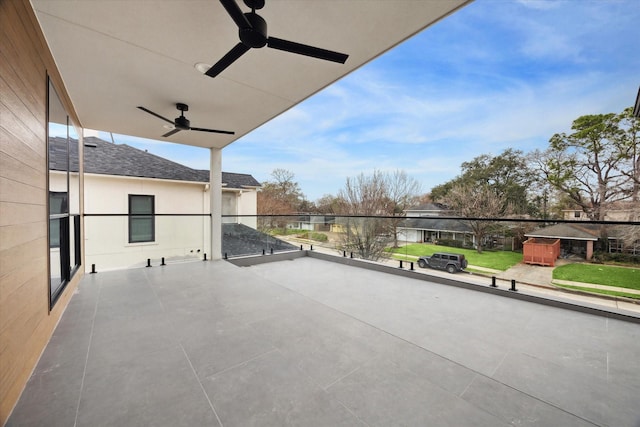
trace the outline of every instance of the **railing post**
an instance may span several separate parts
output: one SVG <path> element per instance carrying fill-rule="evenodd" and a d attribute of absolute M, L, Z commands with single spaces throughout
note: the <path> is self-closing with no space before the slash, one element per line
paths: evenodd
<path fill-rule="evenodd" d="M 97 273 L 96 271 L 96 267 L 95 269 L 96 265 L 94 264 L 92 264 L 91 269 L 90 275 L 91 274 L 95 274 Z"/>
<path fill-rule="evenodd" d="M 513 279 L 511 281 L 511 288 L 509 290 L 513 291 L 517 291 L 516 286 L 516 281 L 517 280 Z"/>
<path fill-rule="evenodd" d="M 146 267 L 151 267 L 151 260 L 149 259 L 147 259 L 147 263 Z"/>
<path fill-rule="evenodd" d="M 491 279 L 492 279 L 491 287 L 497 287 L 496 281 L 496 277 L 494 276 L 493 275 Z"/>
<path fill-rule="evenodd" d="M 346 251 L 343 251 L 343 257 L 346 257 Z"/>
<path fill-rule="evenodd" d="M 310 250 L 313 251 L 313 245 L 310 245 Z"/>
<path fill-rule="evenodd" d="M 161 266 L 165 266 L 166 265 L 165 263 L 165 259 L 163 256 L 161 259 Z"/>
<path fill-rule="evenodd" d="M 410 262 L 410 270 L 413 271 L 414 271 L 414 262 Z"/>
<path fill-rule="evenodd" d="M 301 243 L 300 248 L 301 252 L 303 250 L 303 246 Z"/>
<path fill-rule="evenodd" d="M 350 254 L 350 258 L 354 258 L 353 253 L 352 251 Z"/>
<path fill-rule="evenodd" d="M 207 261 L 207 255 L 208 254 L 204 253 L 204 257 L 203 261 Z"/>
<path fill-rule="evenodd" d="M 403 261 L 401 260 L 399 260 L 399 268 L 402 269 L 403 269 Z"/>

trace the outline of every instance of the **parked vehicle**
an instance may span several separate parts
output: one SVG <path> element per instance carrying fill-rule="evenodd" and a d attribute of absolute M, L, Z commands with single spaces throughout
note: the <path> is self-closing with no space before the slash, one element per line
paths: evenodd
<path fill-rule="evenodd" d="M 453 253 L 435 253 L 431 256 L 420 257 L 418 260 L 418 265 L 422 268 L 430 267 L 436 269 L 445 270 L 450 273 L 455 273 L 463 270 L 467 267 L 468 263 L 464 255 Z"/>

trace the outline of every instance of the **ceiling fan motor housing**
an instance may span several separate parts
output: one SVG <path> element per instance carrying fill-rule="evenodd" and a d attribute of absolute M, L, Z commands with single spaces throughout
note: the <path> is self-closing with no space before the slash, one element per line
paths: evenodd
<path fill-rule="evenodd" d="M 182 130 L 186 130 L 190 129 L 190 122 L 186 117 L 182 116 L 175 118 L 175 127 Z"/>
<path fill-rule="evenodd" d="M 251 28 L 239 28 L 239 38 L 243 44 L 252 48 L 259 48 L 264 47 L 267 43 L 267 23 L 263 18 L 253 12 L 249 13 L 245 13 L 244 15 L 251 25 Z"/>

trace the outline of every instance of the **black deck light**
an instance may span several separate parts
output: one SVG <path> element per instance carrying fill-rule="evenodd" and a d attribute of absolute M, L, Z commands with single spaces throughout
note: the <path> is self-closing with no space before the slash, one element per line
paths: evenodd
<path fill-rule="evenodd" d="M 513 291 L 517 291 L 516 286 L 516 281 L 517 280 L 513 279 L 511 281 L 511 288 L 508 290 Z"/>
<path fill-rule="evenodd" d="M 399 268 L 402 269 L 403 269 L 403 261 L 401 260 L 399 260 Z"/>
<path fill-rule="evenodd" d="M 165 259 L 163 256 L 161 259 L 161 266 L 165 266 L 166 265 L 165 263 Z"/>
<path fill-rule="evenodd" d="M 414 262 L 410 262 L 410 271 L 414 271 Z"/>
<path fill-rule="evenodd" d="M 492 279 L 491 287 L 497 287 L 496 281 L 496 277 L 494 276 L 493 275 L 491 279 Z"/>
<path fill-rule="evenodd" d="M 96 271 L 96 265 L 94 264 L 91 265 L 91 270 L 90 274 L 94 274 L 98 273 Z"/>
<path fill-rule="evenodd" d="M 151 267 L 151 260 L 149 259 L 147 259 L 147 263 L 146 267 Z"/>

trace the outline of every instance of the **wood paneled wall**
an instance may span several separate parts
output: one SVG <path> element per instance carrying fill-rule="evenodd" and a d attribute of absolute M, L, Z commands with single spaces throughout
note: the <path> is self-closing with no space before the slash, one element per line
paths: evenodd
<path fill-rule="evenodd" d="M 0 0 L 0 426 L 5 424 L 74 290 L 81 277 L 81 273 L 75 276 L 50 313 L 48 298 L 48 238 L 47 234 L 48 212 L 46 118 L 47 72 L 51 78 L 68 113 L 78 123 L 76 116 L 29 1 L 25 0 Z"/>

